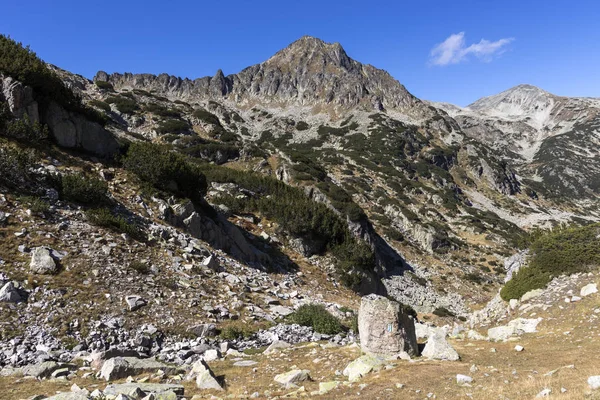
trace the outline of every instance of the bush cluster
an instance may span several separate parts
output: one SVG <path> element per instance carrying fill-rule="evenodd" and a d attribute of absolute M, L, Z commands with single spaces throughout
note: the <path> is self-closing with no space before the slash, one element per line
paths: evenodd
<path fill-rule="evenodd" d="M 33 149 L 24 149 L 16 146 L 3 143 L 0 142 L 0 185 L 20 190 L 31 184 L 33 180 L 33 175 L 32 170 L 38 157 Z"/>
<path fill-rule="evenodd" d="M 86 216 L 90 222 L 95 225 L 105 227 L 119 233 L 124 233 L 137 240 L 141 240 L 143 237 L 141 232 L 136 225 L 127 221 L 122 215 L 114 214 L 107 208 L 99 208 L 95 209 L 91 209 L 86 212 Z"/>
<path fill-rule="evenodd" d="M 501 296 L 504 300 L 517 299 L 531 290 L 544 288 L 554 277 L 588 271 L 592 268 L 600 265 L 600 223 L 579 227 L 560 228 L 545 235 L 539 236 L 533 241 L 530 247 L 529 265 L 520 269 L 505 285 L 501 291 Z"/>
<path fill-rule="evenodd" d="M 168 120 L 160 122 L 157 128 L 157 132 L 160 134 L 175 133 L 180 133 L 185 132 L 189 130 L 189 124 L 185 121 L 177 119 L 168 119 Z"/>
<path fill-rule="evenodd" d="M 315 332 L 326 334 L 336 334 L 342 332 L 343 328 L 340 320 L 327 311 L 323 305 L 315 304 L 306 304 L 301 306 L 287 318 L 290 322 L 304 326 L 308 326 L 313 328 Z"/>
<path fill-rule="evenodd" d="M 290 186 L 276 179 L 249 172 L 211 165 L 201 165 L 202 170 L 209 181 L 223 183 L 232 182 L 258 195 L 250 198 L 239 198 L 232 196 L 222 196 L 218 201 L 237 213 L 250 212 L 259 212 L 267 218 L 277 222 L 283 230 L 294 236 L 305 237 L 311 237 L 324 244 L 320 251 L 330 250 L 336 259 L 336 271 L 341 281 L 346 285 L 355 289 L 360 282 L 362 272 L 374 271 L 375 265 L 375 258 L 369 246 L 356 240 L 349 231 L 345 220 L 324 204 L 309 199 L 301 189 Z"/>
<path fill-rule="evenodd" d="M 97 206 L 105 204 L 108 200 L 108 186 L 106 182 L 98 178 L 85 176 L 78 174 L 70 174 L 61 176 L 60 187 L 60 191 L 62 196 L 65 200 L 90 206 Z"/>
<path fill-rule="evenodd" d="M 189 161 L 185 156 L 171 151 L 168 147 L 150 143 L 131 143 L 124 161 L 124 166 L 141 180 L 150 184 L 157 189 L 170 192 L 187 197 L 194 201 L 200 200 L 204 194 L 207 188 L 206 178 L 198 166 Z"/>
<path fill-rule="evenodd" d="M 106 99 L 106 103 L 110 104 L 114 104 L 119 112 L 126 114 L 133 114 L 140 108 L 135 100 L 123 95 L 120 96 L 111 96 Z"/>

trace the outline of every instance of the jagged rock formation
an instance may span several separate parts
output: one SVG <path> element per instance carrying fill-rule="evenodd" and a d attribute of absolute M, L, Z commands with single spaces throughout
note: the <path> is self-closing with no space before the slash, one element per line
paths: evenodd
<path fill-rule="evenodd" d="M 359 106 L 371 111 L 396 110 L 416 119 L 423 119 L 434 116 L 435 112 L 407 91 L 405 87 L 387 73 L 370 65 L 364 65 L 350 58 L 339 43 L 330 44 L 316 38 L 305 36 L 279 52 L 264 62 L 247 68 L 236 74 L 225 76 L 220 69 L 213 77 L 205 77 L 193 80 L 180 78 L 163 74 L 157 76 L 148 74 L 108 74 L 103 71 L 97 73 L 94 80 L 111 82 L 116 88 L 135 88 L 147 90 L 154 90 L 167 96 L 192 101 L 211 99 L 221 100 L 225 99 L 238 105 L 251 105 L 259 102 L 263 106 L 285 107 L 287 105 L 313 106 L 317 104 L 328 105 L 347 110 Z"/>

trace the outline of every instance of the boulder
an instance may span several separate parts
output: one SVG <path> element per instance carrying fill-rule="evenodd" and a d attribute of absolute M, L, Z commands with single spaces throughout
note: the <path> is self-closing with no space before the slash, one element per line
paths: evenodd
<path fill-rule="evenodd" d="M 453 347 L 446 341 L 445 334 L 445 330 L 438 330 L 432 335 L 431 335 L 427 341 L 422 353 L 422 356 L 431 359 L 439 360 L 456 361 L 460 359 L 459 355 Z"/>
<path fill-rule="evenodd" d="M 135 311 L 144 306 L 147 304 L 146 300 L 139 296 L 135 295 L 130 295 L 125 297 L 125 301 L 130 311 Z"/>
<path fill-rule="evenodd" d="M 207 323 L 205 324 L 201 324 L 195 325 L 189 328 L 188 331 L 198 337 L 213 337 L 217 335 L 217 332 L 216 325 L 211 323 Z"/>
<path fill-rule="evenodd" d="M 53 274 L 57 272 L 57 267 L 56 263 L 52 257 L 50 252 L 47 248 L 43 247 L 38 247 L 33 249 L 30 267 L 31 272 L 35 274 Z"/>
<path fill-rule="evenodd" d="M 538 297 L 544 293 L 544 290 L 542 289 L 535 289 L 526 293 L 522 296 L 520 300 L 522 303 L 532 299 Z"/>
<path fill-rule="evenodd" d="M 21 296 L 16 288 L 12 282 L 7 282 L 0 290 L 0 302 L 4 302 L 15 303 L 22 301 Z"/>
<path fill-rule="evenodd" d="M 343 370 L 343 375 L 348 377 L 349 381 L 352 382 L 358 381 L 359 379 L 375 369 L 379 369 L 384 364 L 384 360 L 380 357 L 370 354 L 366 354 L 353 361 Z"/>
<path fill-rule="evenodd" d="M 595 283 L 591 283 L 581 288 L 580 292 L 580 296 L 583 297 L 585 297 L 598 292 L 597 286 Z"/>
<path fill-rule="evenodd" d="M 295 369 L 286 373 L 280 374 L 275 376 L 274 380 L 278 383 L 286 387 L 291 387 L 296 384 L 300 382 L 304 382 L 305 381 L 310 380 L 310 370 L 305 370 Z"/>
<path fill-rule="evenodd" d="M 77 366 L 73 364 L 69 364 L 61 363 L 53 361 L 46 361 L 38 364 L 28 365 L 22 368 L 22 372 L 24 376 L 31 376 L 39 379 L 51 377 L 54 372 L 66 368 L 70 370 L 76 370 Z"/>
<path fill-rule="evenodd" d="M 195 379 L 197 388 L 202 389 L 210 389 L 215 390 L 222 391 L 223 389 L 221 385 L 218 381 L 206 362 L 201 358 L 192 365 L 192 368 L 188 374 L 186 379 L 191 380 Z"/>
<path fill-rule="evenodd" d="M 418 349 L 415 331 L 415 324 L 413 318 L 404 311 L 402 306 L 397 302 L 375 294 L 370 294 L 362 298 L 358 316 L 358 323 L 361 347 L 364 352 L 385 356 L 392 356 L 404 351 L 411 355 L 418 355 Z"/>
<path fill-rule="evenodd" d="M 533 333 L 537 332 L 537 326 L 542 320 L 542 318 L 533 319 L 517 318 L 517 319 L 510 321 L 508 324 L 509 327 L 513 327 L 515 331 L 515 334 L 519 335 L 523 333 Z"/>
<path fill-rule="evenodd" d="M 490 341 L 505 341 L 516 334 L 516 330 L 515 326 L 500 326 L 488 329 L 488 337 Z"/>
<path fill-rule="evenodd" d="M 283 349 L 286 349 L 291 347 L 291 345 L 285 341 L 275 340 L 264 352 L 263 354 L 269 354 L 276 353 Z"/>
<path fill-rule="evenodd" d="M 184 371 L 180 368 L 163 363 L 151 358 L 147 359 L 142 359 L 131 357 L 116 357 L 108 360 L 104 363 L 100 372 L 100 378 L 104 379 L 107 381 L 119 379 L 146 373 L 154 373 L 161 369 L 166 375 L 181 373 Z"/>

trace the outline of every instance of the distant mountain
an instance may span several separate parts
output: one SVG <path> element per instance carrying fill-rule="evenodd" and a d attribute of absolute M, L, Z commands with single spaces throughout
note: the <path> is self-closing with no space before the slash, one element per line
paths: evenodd
<path fill-rule="evenodd" d="M 600 114 L 600 98 L 581 98 L 557 96 L 532 85 L 519 85 L 501 93 L 480 99 L 464 108 L 442 103 L 431 103 L 451 115 L 466 135 L 493 148 L 515 165 L 520 165 L 519 171 L 523 178 L 530 179 L 530 184 L 552 196 L 565 197 L 579 196 L 588 197 L 595 197 L 599 195 L 597 183 L 600 179 L 600 162 L 598 158 L 598 122 Z"/>

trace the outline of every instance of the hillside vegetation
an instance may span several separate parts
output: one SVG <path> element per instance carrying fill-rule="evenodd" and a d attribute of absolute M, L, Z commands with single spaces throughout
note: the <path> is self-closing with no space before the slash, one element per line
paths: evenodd
<path fill-rule="evenodd" d="M 600 265 L 600 224 L 593 224 L 581 227 L 559 228 L 534 240 L 530 247 L 531 254 L 528 266 L 521 269 L 504 287 L 501 291 L 501 295 L 504 300 L 517 299 L 530 290 L 544 288 L 554 277 L 588 271 L 592 268 Z"/>

